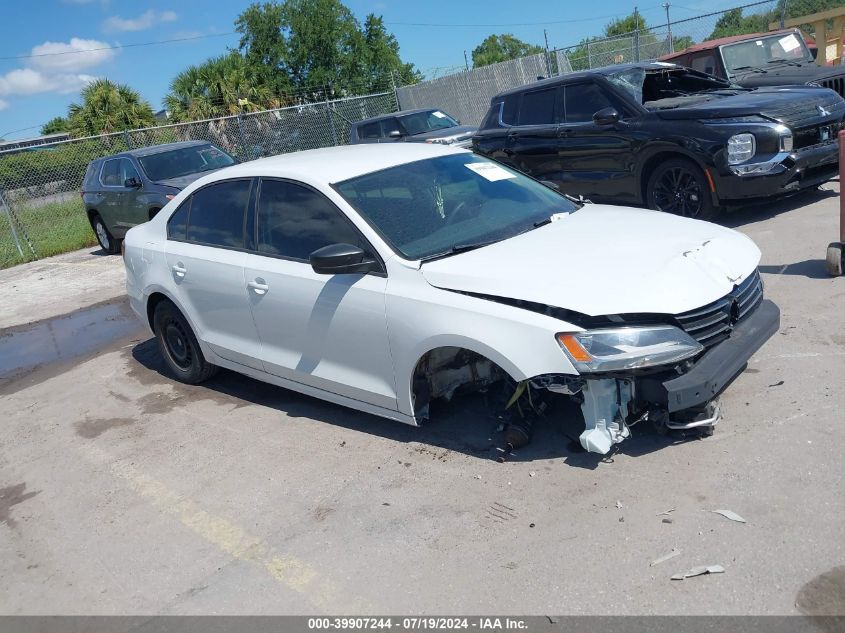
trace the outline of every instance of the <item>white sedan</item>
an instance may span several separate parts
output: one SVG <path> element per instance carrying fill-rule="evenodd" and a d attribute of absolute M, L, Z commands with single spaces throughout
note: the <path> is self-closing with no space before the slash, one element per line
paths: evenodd
<path fill-rule="evenodd" d="M 744 235 L 716 225 L 645 210 L 576 202 L 533 179 L 464 150 L 419 143 L 328 148 L 269 158 L 222 169 L 189 185 L 149 222 L 129 230 L 123 245 L 130 305 L 156 337 L 168 367 L 177 380 L 194 384 L 209 378 L 218 366 L 342 405 L 416 426 L 428 417 L 431 400 L 450 397 L 459 389 L 484 389 L 496 382 L 531 409 L 545 398 L 569 398 L 580 404 L 585 426 L 580 440 L 586 450 L 603 453 L 630 435 L 629 424 L 647 418 L 665 428 L 711 427 L 720 419 L 717 398 L 750 357 L 779 327 L 779 310 L 763 297 L 758 248 Z"/>

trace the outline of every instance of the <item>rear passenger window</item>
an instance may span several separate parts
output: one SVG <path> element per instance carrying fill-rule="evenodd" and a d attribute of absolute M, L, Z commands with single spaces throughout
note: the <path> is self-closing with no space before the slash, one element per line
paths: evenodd
<path fill-rule="evenodd" d="M 183 202 L 171 216 L 168 221 L 167 228 L 168 239 L 182 240 L 186 239 L 187 226 L 188 216 L 191 204 L 191 199 L 190 197 Z"/>
<path fill-rule="evenodd" d="M 502 116 L 502 122 L 507 125 L 517 125 L 517 115 L 519 103 L 519 94 L 517 93 L 506 96 L 503 103 Z"/>
<path fill-rule="evenodd" d="M 187 240 L 207 245 L 237 248 L 244 248 L 244 221 L 250 195 L 251 180 L 238 180 L 218 183 L 199 190 L 193 194 L 188 219 Z"/>
<path fill-rule="evenodd" d="M 376 139 L 381 137 L 380 126 L 380 122 L 368 123 L 370 124 L 363 125 L 358 128 L 358 134 L 359 138 L 364 139 Z"/>
<path fill-rule="evenodd" d="M 104 162 L 100 178 L 102 185 L 114 187 L 115 186 L 123 186 L 123 182 L 120 178 L 121 171 L 120 166 L 120 159 L 111 159 Z"/>
<path fill-rule="evenodd" d="M 551 124 L 555 122 L 555 100 L 556 88 L 526 93 L 522 97 L 522 102 L 519 114 L 519 125 L 528 125 Z"/>
<path fill-rule="evenodd" d="M 262 253 L 307 261 L 313 251 L 331 244 L 345 243 L 367 248 L 362 239 L 350 223 L 328 199 L 311 189 L 290 182 L 266 180 L 261 183 L 257 217 L 257 250 Z"/>

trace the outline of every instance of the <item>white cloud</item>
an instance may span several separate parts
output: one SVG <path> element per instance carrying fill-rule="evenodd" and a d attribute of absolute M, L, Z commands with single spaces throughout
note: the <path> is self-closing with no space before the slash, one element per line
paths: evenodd
<path fill-rule="evenodd" d="M 101 64 L 111 59 L 115 54 L 115 49 L 109 49 L 109 43 L 91 39 L 83 39 L 74 37 L 68 42 L 47 42 L 33 47 L 31 53 L 33 57 L 27 60 L 29 66 L 48 72 L 71 72 L 93 67 Z"/>
<path fill-rule="evenodd" d="M 49 75 L 30 68 L 14 69 L 4 75 L 0 75 L 0 95 L 29 95 L 47 92 L 56 92 L 64 94 L 77 92 L 88 83 L 96 78 L 90 75 L 66 73 Z"/>
<path fill-rule="evenodd" d="M 1 99 L 0 100 L 0 111 L 1 111 L 7 108 L 9 104 L 5 101 Z"/>
<path fill-rule="evenodd" d="M 126 32 L 146 30 L 159 23 L 172 22 L 177 19 L 177 14 L 169 10 L 160 12 L 150 9 L 136 18 L 125 19 L 118 16 L 112 16 L 103 21 L 102 27 L 105 32 Z"/>

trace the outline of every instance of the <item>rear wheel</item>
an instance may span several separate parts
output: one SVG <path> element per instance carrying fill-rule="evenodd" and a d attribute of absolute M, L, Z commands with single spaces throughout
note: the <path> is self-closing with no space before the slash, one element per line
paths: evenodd
<path fill-rule="evenodd" d="M 118 241 L 112 235 L 105 224 L 103 220 L 98 214 L 94 214 L 91 218 L 91 224 L 98 242 L 102 249 L 108 254 L 117 254 L 119 247 Z"/>
<path fill-rule="evenodd" d="M 206 380 L 216 372 L 217 367 L 205 360 L 196 338 L 184 316 L 173 303 L 167 300 L 163 300 L 156 306 L 153 319 L 154 329 L 159 348 L 170 371 L 178 381 L 190 384 L 198 384 Z"/>
<path fill-rule="evenodd" d="M 647 203 L 650 208 L 694 219 L 709 220 L 718 214 L 719 208 L 713 204 L 706 178 L 701 169 L 689 160 L 681 159 L 672 159 L 659 164 L 654 170 L 649 178 L 647 186 Z"/>

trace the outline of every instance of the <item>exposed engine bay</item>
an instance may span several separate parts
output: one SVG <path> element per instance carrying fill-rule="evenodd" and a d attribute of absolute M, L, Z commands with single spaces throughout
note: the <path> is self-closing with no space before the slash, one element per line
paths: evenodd
<path fill-rule="evenodd" d="M 638 388 L 641 377 L 635 374 L 606 377 L 589 377 L 561 374 L 548 374 L 517 382 L 489 359 L 466 349 L 454 347 L 443 347 L 432 351 L 421 360 L 415 372 L 413 389 L 416 419 L 421 423 L 429 419 L 431 402 L 436 399 L 450 401 L 457 393 L 478 392 L 497 395 L 487 400 L 490 406 L 503 421 L 504 454 L 526 445 L 531 439 L 533 424 L 540 418 L 554 419 L 559 401 L 568 400 L 580 406 L 584 429 L 578 438 L 583 450 L 606 455 L 617 445 L 632 435 L 631 427 L 648 420 L 660 434 L 673 430 L 694 430 L 708 436 L 722 417 L 717 397 L 702 406 L 670 413 L 661 403 L 651 402 Z M 683 368 L 661 368 L 661 373 L 681 373 Z"/>

